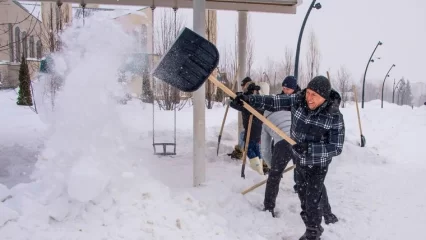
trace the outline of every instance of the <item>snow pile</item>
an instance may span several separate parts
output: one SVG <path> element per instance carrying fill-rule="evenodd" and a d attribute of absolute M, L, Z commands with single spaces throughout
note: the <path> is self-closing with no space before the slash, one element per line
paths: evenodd
<path fill-rule="evenodd" d="M 112 22 L 94 19 L 87 22 L 84 28 L 74 26 L 66 31 L 63 36 L 65 50 L 53 56 L 58 71 L 64 78 L 64 85 L 58 93 L 54 110 L 43 116 L 50 125 L 49 134 L 32 176 L 34 181 L 29 184 L 19 184 L 7 191 L 1 191 L 12 196 L 0 205 L 2 216 L 0 220 L 0 239 L 127 239 L 239 239 L 237 238 L 264 239 L 254 234 L 235 233 L 229 228 L 225 219 L 207 210 L 205 206 L 185 192 L 172 197 L 168 187 L 153 179 L 143 165 L 150 159 L 140 159 L 139 136 L 128 129 L 121 121 L 115 96 L 125 93 L 117 81 L 117 72 L 125 58 L 124 52 L 132 52 L 133 40 Z"/>

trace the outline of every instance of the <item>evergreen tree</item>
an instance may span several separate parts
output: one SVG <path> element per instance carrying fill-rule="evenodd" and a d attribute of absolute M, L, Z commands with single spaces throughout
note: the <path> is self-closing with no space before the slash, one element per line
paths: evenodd
<path fill-rule="evenodd" d="M 404 97 L 403 103 L 411 106 L 412 105 L 413 97 L 411 87 L 411 85 L 408 79 L 407 82 L 405 86 Z"/>
<path fill-rule="evenodd" d="M 25 58 L 23 54 L 22 57 L 19 72 L 19 90 L 17 104 L 20 105 L 33 106 L 30 85 L 31 83 L 28 66 Z"/>

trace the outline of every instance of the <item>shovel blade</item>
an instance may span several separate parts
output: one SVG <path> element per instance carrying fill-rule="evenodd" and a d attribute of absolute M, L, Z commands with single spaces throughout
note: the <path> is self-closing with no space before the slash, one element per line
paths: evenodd
<path fill-rule="evenodd" d="M 200 88 L 217 66 L 219 62 L 219 53 L 215 45 L 188 28 L 184 28 L 177 37 L 172 45 L 154 69 L 152 75 L 157 78 L 184 92 L 193 92 Z"/>
<path fill-rule="evenodd" d="M 361 147 L 365 147 L 366 143 L 366 139 L 365 139 L 364 135 L 361 135 Z"/>

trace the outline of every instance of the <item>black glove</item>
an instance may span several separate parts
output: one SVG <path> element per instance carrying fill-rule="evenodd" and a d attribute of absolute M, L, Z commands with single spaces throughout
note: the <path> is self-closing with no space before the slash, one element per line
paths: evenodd
<path fill-rule="evenodd" d="M 233 100 L 233 103 L 237 105 L 243 106 L 243 102 L 242 101 L 246 102 L 247 104 L 249 101 L 249 96 L 244 94 L 245 93 L 239 92 L 238 93 L 237 91 L 236 96 Z"/>
<path fill-rule="evenodd" d="M 292 146 L 292 147 L 298 154 L 302 155 L 306 155 L 308 151 L 308 143 L 298 143 Z"/>

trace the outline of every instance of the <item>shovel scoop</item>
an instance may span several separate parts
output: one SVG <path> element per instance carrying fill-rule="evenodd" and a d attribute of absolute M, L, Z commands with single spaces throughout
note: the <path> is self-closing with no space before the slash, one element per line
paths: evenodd
<path fill-rule="evenodd" d="M 159 63 L 153 71 L 152 75 L 157 78 L 162 80 L 182 91 L 187 92 L 193 92 L 200 88 L 217 66 L 219 62 L 219 53 L 217 49 L 213 44 L 194 32 L 187 28 L 184 28 L 180 33 L 166 54 L 161 59 Z"/>
<path fill-rule="evenodd" d="M 236 98 L 236 94 L 213 76 L 211 74 L 216 69 L 219 62 L 219 53 L 215 45 L 188 28 L 184 28 L 179 34 L 177 38 L 164 56 L 160 60 L 160 61 L 152 72 L 153 76 L 184 92 L 193 92 L 200 88 L 207 79 L 223 91 L 232 98 Z M 247 103 L 243 103 L 243 107 L 255 116 L 274 131 L 281 137 L 292 145 L 296 144 L 293 140 L 256 110 Z"/>

